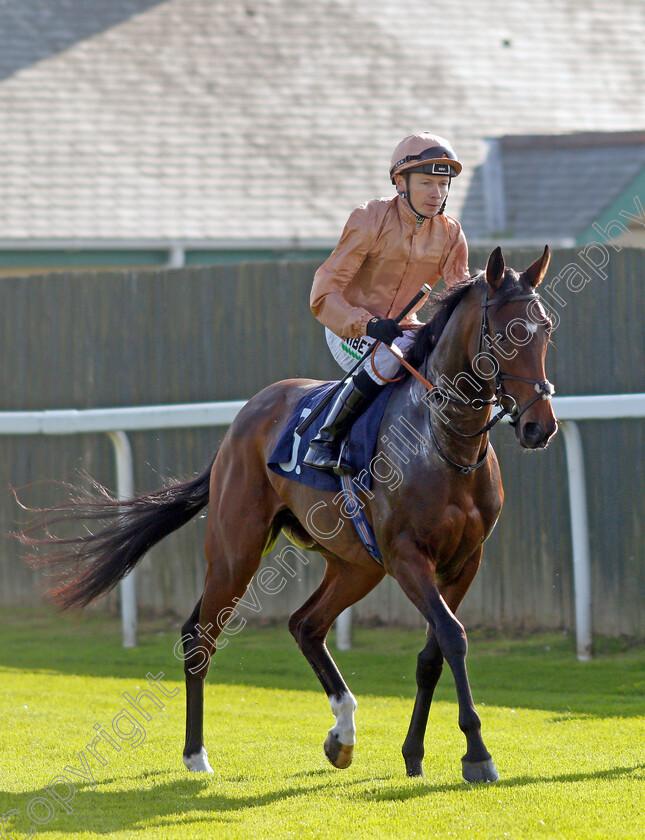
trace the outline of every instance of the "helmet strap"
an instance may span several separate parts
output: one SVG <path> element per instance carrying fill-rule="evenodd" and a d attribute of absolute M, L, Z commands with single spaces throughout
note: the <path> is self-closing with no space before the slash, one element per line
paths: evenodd
<path fill-rule="evenodd" d="M 446 197 L 443 202 L 440 209 L 437 214 L 438 215 L 442 215 L 444 212 L 446 205 L 452 179 L 452 177 L 449 177 L 448 190 Z"/>
<path fill-rule="evenodd" d="M 428 218 L 416 210 L 411 201 L 409 193 L 409 182 L 410 170 L 403 173 L 406 184 L 406 191 L 401 191 L 397 189 L 398 194 L 407 201 L 412 211 L 419 220 L 424 220 Z M 448 197 L 448 193 L 436 215 L 438 216 L 444 213 Z M 448 191 L 449 192 L 452 180 L 452 176 L 449 176 Z"/>
<path fill-rule="evenodd" d="M 406 200 L 413 213 L 414 213 L 418 220 L 424 220 L 428 218 L 428 217 L 418 212 L 413 205 L 410 197 L 409 186 L 409 178 L 410 174 L 408 170 L 403 173 L 406 185 L 406 190 L 404 193 L 400 193 Z"/>

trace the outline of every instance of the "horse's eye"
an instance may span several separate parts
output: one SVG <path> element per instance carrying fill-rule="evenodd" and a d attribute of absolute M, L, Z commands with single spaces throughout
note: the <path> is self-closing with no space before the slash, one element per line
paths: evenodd
<path fill-rule="evenodd" d="M 508 337 L 505 333 L 497 332 L 496 331 L 495 338 L 497 341 L 506 342 L 508 341 Z"/>

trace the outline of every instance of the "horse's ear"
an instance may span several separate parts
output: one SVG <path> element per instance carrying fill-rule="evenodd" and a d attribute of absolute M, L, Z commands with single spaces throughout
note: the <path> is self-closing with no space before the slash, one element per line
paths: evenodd
<path fill-rule="evenodd" d="M 548 245 L 546 245 L 542 256 L 535 261 L 526 269 L 525 273 L 530 284 L 535 289 L 543 279 L 547 272 L 551 257 Z"/>
<path fill-rule="evenodd" d="M 505 264 L 501 247 L 498 246 L 490 255 L 488 261 L 485 274 L 488 283 L 494 291 L 497 291 L 504 277 L 505 271 Z"/>

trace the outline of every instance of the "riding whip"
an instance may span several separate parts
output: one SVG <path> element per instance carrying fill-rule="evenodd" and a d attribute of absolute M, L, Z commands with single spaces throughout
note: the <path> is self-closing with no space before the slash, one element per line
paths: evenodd
<path fill-rule="evenodd" d="M 375 346 L 373 343 L 363 355 L 338 383 L 320 402 L 316 407 L 300 424 L 296 429 L 296 433 L 302 436 L 306 430 L 330 403 L 335 397 L 349 378 L 366 360 L 372 352 Z M 431 292 L 431 287 L 424 283 L 422 288 L 414 297 L 394 319 L 398 324 L 422 298 Z"/>

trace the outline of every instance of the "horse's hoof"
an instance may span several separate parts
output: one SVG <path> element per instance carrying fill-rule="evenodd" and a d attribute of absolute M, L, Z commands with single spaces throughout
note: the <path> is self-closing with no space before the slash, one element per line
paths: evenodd
<path fill-rule="evenodd" d="M 406 770 L 406 775 L 409 777 L 423 777 L 422 760 L 417 758 L 405 758 Z"/>
<path fill-rule="evenodd" d="M 337 736 L 330 731 L 325 741 L 324 746 L 325 755 L 334 767 L 341 769 L 345 769 L 349 767 L 352 762 L 354 746 L 350 745 L 345 745 L 340 742 Z"/>
<path fill-rule="evenodd" d="M 200 751 L 189 756 L 183 755 L 183 762 L 187 769 L 192 772 L 199 772 L 214 773 L 214 772 L 209 762 L 206 750 L 203 747 Z"/>
<path fill-rule="evenodd" d="M 492 759 L 478 762 L 470 762 L 462 760 L 462 773 L 464 780 L 470 783 L 489 782 L 494 782 L 498 780 L 499 776 Z"/>

